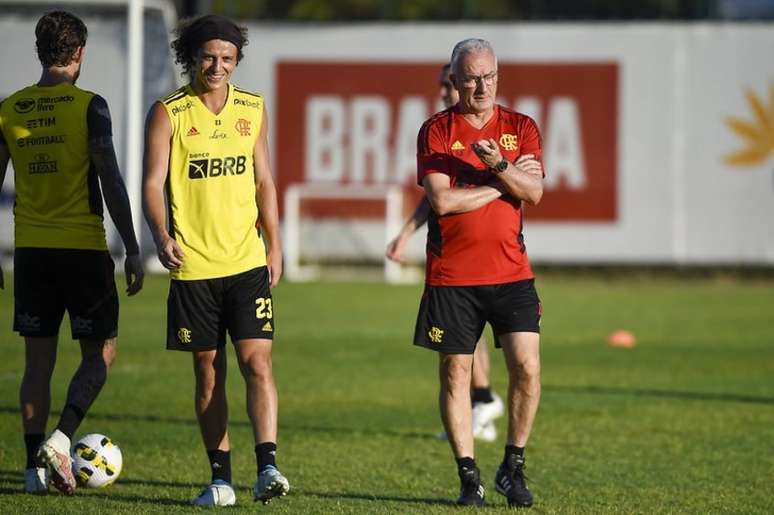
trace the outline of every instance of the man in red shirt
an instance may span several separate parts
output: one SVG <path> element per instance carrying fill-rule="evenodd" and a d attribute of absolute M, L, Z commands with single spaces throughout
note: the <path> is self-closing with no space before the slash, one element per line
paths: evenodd
<path fill-rule="evenodd" d="M 522 202 L 537 205 L 543 193 L 542 143 L 534 120 L 495 103 L 497 84 L 497 61 L 491 44 L 481 39 L 468 39 L 456 44 L 451 57 L 452 80 L 460 94 L 460 103 L 431 117 L 423 124 L 418 137 L 418 182 L 423 186 L 432 209 L 428 221 L 426 285 L 418 315 L 414 343 L 440 352 L 440 411 L 458 467 L 461 484 L 459 504 L 483 505 L 485 493 L 474 458 L 469 387 L 474 349 L 486 322 L 493 326 L 497 346 L 503 349 L 509 375 L 508 401 L 509 419 L 505 456 L 495 476 L 496 490 L 507 497 L 510 506 L 527 507 L 533 504 L 524 476 L 524 451 L 538 407 L 540 394 L 539 332 L 541 309 L 522 233 Z"/>
<path fill-rule="evenodd" d="M 502 416 L 504 409 L 504 403 L 498 394 L 491 389 L 490 382 L 490 358 L 487 346 L 486 340 L 482 334 L 475 348 L 473 359 L 471 379 L 472 413 L 473 435 L 475 439 L 489 442 L 496 441 L 497 433 L 494 420 Z M 423 196 L 412 215 L 405 223 L 398 234 L 387 246 L 386 256 L 396 262 L 401 262 L 404 248 L 410 238 L 420 227 L 426 223 L 431 209 L 427 198 Z M 451 66 L 449 62 L 442 67 L 439 77 L 439 95 L 444 105 L 448 109 L 459 102 L 459 94 L 450 78 Z M 447 435 L 444 431 L 439 437 L 447 440 Z"/>

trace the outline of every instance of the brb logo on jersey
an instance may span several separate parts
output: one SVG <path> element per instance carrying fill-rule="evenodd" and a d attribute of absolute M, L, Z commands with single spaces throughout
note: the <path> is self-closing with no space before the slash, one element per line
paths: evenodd
<path fill-rule="evenodd" d="M 219 158 L 201 159 L 189 161 L 189 167 L 188 174 L 190 179 L 201 179 L 232 175 L 240 175 L 244 173 L 246 169 L 246 156 L 242 155 L 240 156 Z"/>

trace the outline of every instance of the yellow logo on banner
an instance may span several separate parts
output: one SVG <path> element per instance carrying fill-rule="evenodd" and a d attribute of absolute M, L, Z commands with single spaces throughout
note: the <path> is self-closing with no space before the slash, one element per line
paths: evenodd
<path fill-rule="evenodd" d="M 734 166 L 751 166 L 763 163 L 774 153 L 774 83 L 769 86 L 769 105 L 766 105 L 764 100 L 758 97 L 754 91 L 747 89 L 745 95 L 753 117 L 752 121 L 733 117 L 727 117 L 725 123 L 734 133 L 745 141 L 745 147 L 725 157 L 725 163 Z"/>
<path fill-rule="evenodd" d="M 518 147 L 516 134 L 502 134 L 499 140 L 499 143 L 502 148 L 506 150 L 516 150 Z"/>
<path fill-rule="evenodd" d="M 437 327 L 433 326 L 428 333 L 428 335 L 431 341 L 435 343 L 441 343 L 442 341 L 444 331 Z"/>
<path fill-rule="evenodd" d="M 186 328 L 180 328 L 178 331 L 177 335 L 180 342 L 184 344 L 192 342 L 191 341 L 191 330 L 190 330 Z"/>
<path fill-rule="evenodd" d="M 465 149 L 465 146 L 458 140 L 457 140 L 452 144 L 451 149 L 451 150 L 456 151 L 460 151 Z"/>

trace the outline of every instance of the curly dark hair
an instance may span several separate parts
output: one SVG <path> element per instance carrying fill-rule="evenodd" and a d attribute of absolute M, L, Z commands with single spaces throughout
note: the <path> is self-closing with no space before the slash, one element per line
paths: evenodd
<path fill-rule="evenodd" d="M 194 18 L 190 18 L 182 20 L 175 31 L 177 38 L 170 44 L 175 56 L 175 62 L 182 65 L 184 75 L 190 74 L 196 60 L 198 51 L 205 42 L 214 39 L 221 39 L 233 43 L 237 48 L 237 64 L 243 59 L 242 48 L 248 44 L 246 27 L 238 25 L 227 18 L 216 15 L 205 15 Z"/>
<path fill-rule="evenodd" d="M 53 11 L 43 15 L 38 22 L 35 29 L 37 54 L 40 61 L 44 67 L 57 66 L 66 66 L 71 63 L 76 50 L 81 47 L 85 46 L 88 33 L 86 26 L 83 21 L 71 13 L 64 11 Z"/>

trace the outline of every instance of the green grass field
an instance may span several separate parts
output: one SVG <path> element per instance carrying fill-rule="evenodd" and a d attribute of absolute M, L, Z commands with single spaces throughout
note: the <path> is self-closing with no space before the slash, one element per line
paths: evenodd
<path fill-rule="evenodd" d="M 564 274 L 541 278 L 537 285 L 543 301 L 543 398 L 527 455 L 527 472 L 535 499 L 534 513 L 774 513 L 774 282 L 764 281 L 663 279 L 655 275 L 610 281 Z M 281 284 L 275 291 L 277 333 L 273 360 L 280 396 L 279 466 L 291 481 L 292 494 L 267 506 L 252 503 L 250 491 L 255 475 L 253 444 L 244 406 L 243 383 L 232 354 L 229 382 L 233 471 L 239 501 L 228 513 L 449 513 L 459 489 L 455 466 L 447 444 L 433 438 L 441 429 L 436 406 L 437 378 L 435 354 L 410 345 L 421 287 L 358 283 Z M 105 389 L 79 431 L 107 433 L 124 449 L 124 469 L 118 483 L 103 490 L 79 490 L 74 498 L 51 495 L 41 498 L 22 495 L 23 448 L 17 400 L 23 362 L 23 344 L 11 331 L 12 290 L 0 292 L 0 338 L 3 354 L 0 375 L 0 513 L 164 513 L 200 511 L 186 504 L 210 478 L 193 411 L 193 379 L 189 355 L 164 351 L 166 278 L 150 277 L 138 298 L 122 299 L 119 355 Z M 63 328 L 53 387 L 52 429 L 62 406 L 66 385 L 78 362 L 77 345 L 69 339 L 69 328 Z M 505 499 L 493 490 L 493 476 L 502 454 L 502 442 L 477 445 L 477 459 L 487 488 L 488 512 L 505 511 Z M 639 337 L 634 350 L 606 347 L 606 334 L 617 328 L 629 329 Z M 493 353 L 493 387 L 504 393 L 506 378 L 502 356 Z M 497 431 L 502 435 L 506 423 L 500 418 Z"/>

